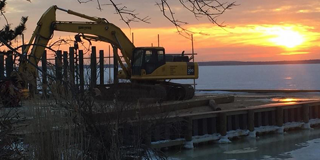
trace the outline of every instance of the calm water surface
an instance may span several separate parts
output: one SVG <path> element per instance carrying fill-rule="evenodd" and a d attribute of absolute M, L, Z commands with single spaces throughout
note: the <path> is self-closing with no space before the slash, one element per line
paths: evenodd
<path fill-rule="evenodd" d="M 318 128 L 311 130 L 304 130 L 292 131 L 282 134 L 263 135 L 255 139 L 249 138 L 243 138 L 236 140 L 229 144 L 209 144 L 202 146 L 197 146 L 192 150 L 186 150 L 167 152 L 167 154 L 171 159 L 180 160 L 222 160 L 226 159 L 231 160 L 252 160 L 256 159 L 273 160 L 316 160 L 320 159 L 320 129 Z"/>
<path fill-rule="evenodd" d="M 257 65 L 235 66 L 199 66 L 199 77 L 196 81 L 197 86 L 195 87 L 198 89 L 320 89 L 320 85 L 319 81 L 320 77 L 320 64 L 291 64 L 287 65 Z M 189 83 L 193 83 L 193 80 L 178 80 L 178 82 Z"/>
<path fill-rule="evenodd" d="M 228 66 L 199 66 L 199 77 L 196 81 L 196 89 L 309 89 L 315 89 L 320 90 L 320 83 L 318 83 L 320 76 L 320 64 L 290 64 L 286 65 L 250 65 Z M 108 83 L 109 77 L 109 68 L 105 68 L 104 77 L 105 83 Z M 193 80 L 172 80 L 175 82 L 193 84 Z M 90 72 L 90 68 L 85 69 L 85 75 Z M 110 69 L 111 73 L 111 79 L 113 79 L 113 68 Z M 86 76 L 86 81 L 89 81 L 89 76 Z M 97 84 L 99 84 L 101 80 L 97 79 Z M 99 70 L 97 70 L 97 74 L 99 77 Z"/>

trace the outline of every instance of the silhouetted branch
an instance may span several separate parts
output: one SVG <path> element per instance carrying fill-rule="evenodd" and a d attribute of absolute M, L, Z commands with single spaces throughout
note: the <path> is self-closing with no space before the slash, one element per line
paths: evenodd
<path fill-rule="evenodd" d="M 226 10 L 231 9 L 232 9 L 232 7 L 238 5 L 234 3 L 236 2 L 228 3 L 221 3 L 217 0 L 179 0 L 179 1 L 182 6 L 189 11 L 194 14 L 195 18 L 198 18 L 203 16 L 207 17 L 210 22 L 215 24 L 218 26 L 223 27 L 226 26 L 222 24 L 217 22 L 217 17 L 223 14 Z M 161 0 L 164 1 L 166 0 Z"/>
<path fill-rule="evenodd" d="M 230 9 L 234 6 L 236 6 L 235 2 L 229 3 L 221 3 L 217 0 L 179 0 L 180 4 L 187 10 L 193 14 L 196 19 L 200 18 L 204 16 L 212 23 L 220 27 L 224 27 L 223 23 L 221 23 L 217 22 L 217 17 L 223 14 L 226 10 Z M 156 3 L 165 18 L 167 18 L 176 28 L 179 34 L 180 34 L 186 37 L 189 37 L 190 33 L 194 33 L 191 31 L 186 29 L 183 25 L 187 24 L 189 23 L 176 19 L 175 14 L 171 8 L 169 2 L 166 0 L 159 0 L 161 1 Z"/>
<path fill-rule="evenodd" d="M 189 37 L 187 37 L 183 34 L 181 33 L 186 33 L 188 35 L 193 32 L 188 30 L 181 26 L 184 24 L 188 24 L 187 22 L 181 21 L 175 18 L 174 13 L 170 6 L 166 0 L 161 0 L 161 2 L 160 3 L 156 3 L 156 4 L 159 8 L 165 18 L 171 22 L 176 28 L 177 32 L 181 35 L 187 38 Z M 167 10 L 168 12 L 168 13 L 166 12 Z"/>
<path fill-rule="evenodd" d="M 235 2 L 220 2 L 223 0 L 179 0 L 179 3 L 188 11 L 193 14 L 196 19 L 198 19 L 202 17 L 206 17 L 210 22 L 220 27 L 225 27 L 224 23 L 218 23 L 217 18 L 228 10 L 237 5 Z M 175 26 L 178 33 L 186 38 L 190 38 L 190 34 L 193 34 L 193 32 L 185 28 L 184 25 L 188 24 L 187 21 L 177 19 L 175 14 L 171 7 L 170 1 L 166 0 L 159 0 L 155 3 L 159 8 L 163 16 Z M 149 16 L 142 18 L 139 15 L 135 10 L 131 10 L 127 8 L 127 6 L 120 4 L 115 3 L 114 0 L 108 0 L 111 4 L 100 4 L 100 0 L 96 0 L 98 6 L 98 9 L 101 10 L 103 5 L 112 5 L 116 12 L 120 17 L 120 19 L 124 22 L 130 27 L 130 22 L 142 22 L 149 23 L 150 18 Z M 76 0 L 80 3 L 86 3 L 91 2 L 95 0 Z M 198 33 L 201 34 L 203 33 Z"/>
<path fill-rule="evenodd" d="M 130 22 L 139 22 L 149 23 L 150 18 L 151 17 L 147 16 L 143 18 L 142 18 L 138 16 L 140 14 L 136 13 L 135 14 L 135 10 L 129 10 L 126 6 L 122 6 L 122 4 L 117 4 L 112 0 L 108 0 L 112 3 L 110 4 L 104 4 L 107 5 L 112 5 L 114 8 L 116 12 L 117 15 L 118 13 L 120 17 L 123 22 L 125 22 L 130 28 Z M 124 17 L 127 16 L 129 17 Z"/>
<path fill-rule="evenodd" d="M 11 28 L 10 24 L 5 25 L 3 29 L 0 30 L 0 35 L 6 42 L 7 43 L 10 45 L 11 45 L 11 41 L 15 39 L 17 36 L 22 34 L 26 27 L 25 26 L 26 20 L 27 22 L 28 17 L 22 17 L 21 20 L 20 24 L 14 29 L 11 29 Z M 5 44 L 0 44 L 0 46 L 2 46 Z"/>
<path fill-rule="evenodd" d="M 22 34 L 26 27 L 25 28 L 25 24 L 28 18 L 26 17 L 22 17 L 21 20 L 20 24 L 13 30 L 10 25 L 8 21 L 8 20 L 4 14 L 4 9 L 6 5 L 6 0 L 0 0 L 0 13 L 3 18 L 4 16 L 5 22 L 6 20 L 6 24 L 0 31 L 0 36 L 9 44 L 11 44 L 11 41 L 15 39 L 17 36 Z M 0 46 L 3 46 L 3 44 L 0 44 Z"/>

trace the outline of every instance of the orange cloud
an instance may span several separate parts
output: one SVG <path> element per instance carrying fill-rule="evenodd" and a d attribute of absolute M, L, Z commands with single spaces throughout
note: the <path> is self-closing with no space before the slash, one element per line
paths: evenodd
<path fill-rule="evenodd" d="M 281 7 L 273 9 L 272 10 L 272 11 L 277 12 L 279 12 L 291 9 L 293 7 L 291 6 L 281 6 Z"/>
<path fill-rule="evenodd" d="M 305 54 L 309 54 L 309 52 L 285 52 L 287 53 L 282 53 L 279 55 L 288 55 L 288 56 L 300 54 L 300 55 L 303 54 L 301 55 Z"/>

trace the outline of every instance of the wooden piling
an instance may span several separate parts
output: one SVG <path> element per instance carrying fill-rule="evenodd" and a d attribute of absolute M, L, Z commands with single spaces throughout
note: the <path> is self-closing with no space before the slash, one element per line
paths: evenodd
<path fill-rule="evenodd" d="M 248 113 L 248 129 L 251 133 L 252 132 L 254 131 L 255 123 L 254 125 L 255 119 L 254 114 L 254 110 L 249 110 Z"/>
<path fill-rule="evenodd" d="M 320 105 L 317 105 L 318 108 L 317 113 L 317 114 L 320 119 L 320 107 L 319 109 Z"/>
<path fill-rule="evenodd" d="M 198 125 L 198 119 L 194 119 L 192 123 L 193 123 L 193 135 L 195 136 L 199 135 L 199 134 L 198 130 L 199 132 Z"/>
<path fill-rule="evenodd" d="M 242 114 L 240 119 L 241 123 L 240 124 L 240 128 L 244 130 L 248 129 L 248 118 L 247 114 Z"/>
<path fill-rule="evenodd" d="M 46 98 L 47 96 L 47 52 L 45 49 L 42 57 L 42 94 L 43 98 Z"/>
<path fill-rule="evenodd" d="M 118 63 L 117 56 L 116 56 L 118 53 L 118 48 L 114 47 L 113 48 L 113 55 L 114 63 L 113 61 L 114 67 L 114 77 L 113 75 L 114 84 L 118 84 L 119 80 L 118 79 Z"/>
<path fill-rule="evenodd" d="M 216 117 L 211 117 L 213 118 L 208 118 L 207 122 L 208 126 L 208 134 L 218 133 L 217 132 L 217 130 Z"/>
<path fill-rule="evenodd" d="M 233 116 L 229 115 L 228 117 L 227 115 L 227 131 L 229 131 L 233 129 L 233 125 L 232 122 Z"/>
<path fill-rule="evenodd" d="M 55 63 L 56 71 L 56 76 L 58 83 L 61 83 L 62 81 L 62 51 L 60 50 L 59 49 L 56 53 Z"/>
<path fill-rule="evenodd" d="M 91 73 L 91 82 L 90 87 L 91 89 L 95 87 L 96 85 L 97 76 L 96 74 L 97 70 L 96 63 L 97 65 L 96 60 L 96 47 L 94 46 L 92 46 L 91 61 L 90 65 Z"/>
<path fill-rule="evenodd" d="M 84 91 L 84 65 L 83 54 L 83 50 L 79 50 L 79 70 L 80 74 L 79 72 L 80 82 L 80 92 L 83 93 Z"/>
<path fill-rule="evenodd" d="M 262 126 L 262 113 L 261 112 L 257 112 L 256 115 L 257 124 L 256 127 L 258 127 Z"/>
<path fill-rule="evenodd" d="M 318 115 L 319 110 L 319 106 L 314 106 L 314 114 L 315 118 L 319 118 L 319 113 Z"/>
<path fill-rule="evenodd" d="M 193 121 L 191 117 L 187 117 L 186 119 L 185 117 L 185 129 L 184 133 L 185 141 L 189 142 L 192 141 L 193 124 Z"/>
<path fill-rule="evenodd" d="M 295 114 L 294 110 L 296 109 L 292 108 L 294 109 L 289 109 L 289 122 L 295 122 Z"/>
<path fill-rule="evenodd" d="M 283 110 L 284 114 L 283 117 L 284 115 L 283 119 L 284 117 L 284 123 L 286 123 L 290 120 L 288 119 L 289 117 L 288 109 L 284 109 L 286 110 Z"/>
<path fill-rule="evenodd" d="M 234 128 L 235 130 L 240 129 L 240 120 L 239 116 L 241 115 L 235 115 L 233 120 L 234 122 Z"/>
<path fill-rule="evenodd" d="M 203 135 L 208 134 L 208 129 L 207 118 L 204 118 L 202 122 L 202 133 Z"/>
<path fill-rule="evenodd" d="M 75 81 L 75 69 L 74 64 L 75 66 L 74 57 L 74 49 L 73 47 L 69 47 L 69 59 L 70 77 L 71 85 L 74 85 Z"/>
<path fill-rule="evenodd" d="M 62 93 L 60 85 L 62 84 L 62 77 L 63 79 L 62 70 L 62 51 L 60 50 L 59 49 L 56 53 L 55 61 L 56 75 L 56 79 L 57 77 L 56 81 L 58 86 L 57 91 L 58 95 L 61 95 Z"/>
<path fill-rule="evenodd" d="M 198 127 L 198 135 L 203 135 L 203 118 L 199 119 L 197 119 Z"/>
<path fill-rule="evenodd" d="M 4 56 L 3 52 L 0 52 L 0 79 L 3 79 L 4 77 Z"/>
<path fill-rule="evenodd" d="M 223 112 L 219 114 L 220 126 L 220 132 L 221 136 L 226 136 L 227 134 L 227 117 L 226 113 Z"/>
<path fill-rule="evenodd" d="M 66 95 L 68 95 L 69 91 L 67 88 L 68 88 L 69 79 L 68 74 L 68 53 L 69 52 L 65 51 L 63 53 L 63 77 L 64 93 Z"/>
<path fill-rule="evenodd" d="M 30 81 L 29 86 L 29 94 L 31 95 L 28 95 L 32 98 L 34 97 L 37 92 L 38 94 L 37 83 L 37 79 L 36 74 L 37 76 L 37 70 L 35 69 L 34 73 L 35 71 L 35 73 Z M 38 64 L 33 64 L 36 66 L 38 66 Z"/>
<path fill-rule="evenodd" d="M 303 108 L 302 114 L 303 112 L 302 117 L 303 115 L 303 121 L 304 123 L 308 123 L 309 122 L 309 118 L 310 108 L 308 105 L 302 105 L 302 110 Z"/>
<path fill-rule="evenodd" d="M 99 52 L 100 70 L 99 69 L 100 73 L 100 85 L 104 85 L 104 52 L 105 51 L 101 50 Z"/>
<path fill-rule="evenodd" d="M 68 52 L 67 51 L 63 51 L 63 77 L 65 84 L 68 80 Z"/>
<path fill-rule="evenodd" d="M 211 125 L 212 129 L 213 134 L 214 133 L 218 133 L 218 129 L 221 129 L 219 128 L 218 127 L 217 120 L 218 122 L 217 118 L 218 120 L 218 117 L 214 117 L 213 119 L 212 117 L 212 127 Z"/>
<path fill-rule="evenodd" d="M 268 126 L 269 124 L 269 112 L 265 112 L 261 113 L 263 114 L 263 120 L 262 125 L 264 126 Z"/>
<path fill-rule="evenodd" d="M 277 124 L 276 115 L 276 110 L 273 110 L 271 113 L 271 125 L 276 125 Z"/>
<path fill-rule="evenodd" d="M 13 70 L 13 62 L 12 51 L 8 51 L 8 54 L 6 60 L 6 76 L 9 77 L 10 77 L 11 74 Z"/>
<path fill-rule="evenodd" d="M 283 108 L 281 107 L 277 107 L 277 112 L 276 110 L 277 118 L 276 116 L 277 121 L 277 125 L 278 127 L 282 127 L 283 125 Z"/>
<path fill-rule="evenodd" d="M 302 114 L 302 108 L 296 108 L 295 113 L 296 111 L 297 121 L 298 122 L 299 122 L 303 121 L 302 116 L 303 112 Z"/>

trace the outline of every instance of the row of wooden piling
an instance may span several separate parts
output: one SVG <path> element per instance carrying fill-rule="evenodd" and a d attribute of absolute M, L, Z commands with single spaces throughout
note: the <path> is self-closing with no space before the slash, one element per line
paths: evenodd
<path fill-rule="evenodd" d="M 52 59 L 48 56 L 46 51 L 44 51 L 43 55 L 40 61 L 42 62 L 39 68 L 42 73 L 41 79 L 43 84 L 42 92 L 45 96 L 47 93 L 48 78 L 52 78 L 59 82 L 74 82 L 79 88 L 82 93 L 86 87 L 85 81 L 85 77 L 87 77 L 84 72 L 85 63 L 84 65 L 85 59 L 89 59 L 91 72 L 90 77 L 90 83 L 87 87 L 93 87 L 97 85 L 97 80 L 100 82 L 99 85 L 104 85 L 105 83 L 104 73 L 105 65 L 105 59 L 107 58 L 109 59 L 114 57 L 110 55 L 106 58 L 104 50 L 100 50 L 97 57 L 97 50 L 95 46 L 91 46 L 91 51 L 90 58 L 85 58 L 83 50 L 78 50 L 76 54 L 73 47 L 69 47 L 69 51 L 64 51 L 58 50 L 55 55 L 54 60 L 54 66 L 55 73 L 48 77 L 48 61 Z M 5 77 L 9 77 L 14 69 L 14 61 L 12 51 L 5 54 L 0 54 L 0 79 L 4 79 Z M 117 71 L 114 71 L 114 74 L 112 78 L 115 82 L 118 80 L 113 78 L 116 77 Z M 31 92 L 37 92 L 31 86 Z M 101 71 L 99 75 L 97 75 L 97 70 Z"/>

